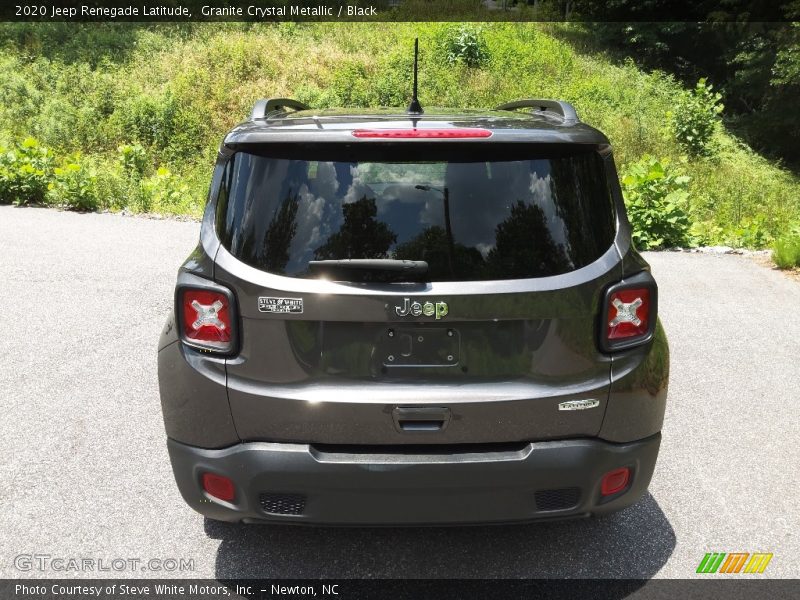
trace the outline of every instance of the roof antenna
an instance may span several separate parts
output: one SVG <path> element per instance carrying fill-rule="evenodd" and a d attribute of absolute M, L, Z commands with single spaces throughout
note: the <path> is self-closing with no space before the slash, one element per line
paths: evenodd
<path fill-rule="evenodd" d="M 412 98 L 406 112 L 409 114 L 421 114 L 424 112 L 418 99 L 418 86 L 417 82 L 418 60 L 418 38 L 415 38 L 414 51 L 413 89 Z"/>

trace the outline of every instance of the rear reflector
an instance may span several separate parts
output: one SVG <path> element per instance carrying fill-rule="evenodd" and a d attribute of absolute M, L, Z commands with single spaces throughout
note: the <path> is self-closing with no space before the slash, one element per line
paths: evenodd
<path fill-rule="evenodd" d="M 204 473 L 202 477 L 202 485 L 204 490 L 210 495 L 221 500 L 229 502 L 233 501 L 235 497 L 235 489 L 232 480 L 224 476 L 211 473 Z"/>
<path fill-rule="evenodd" d="M 630 469 L 626 467 L 605 473 L 601 481 L 601 496 L 609 496 L 618 493 L 627 487 L 630 479 Z"/>
<path fill-rule="evenodd" d="M 650 291 L 646 288 L 639 289 L 626 289 L 613 292 L 608 299 L 607 328 L 607 339 L 612 340 L 630 338 L 645 335 L 649 332 L 650 324 Z"/>
<path fill-rule="evenodd" d="M 397 139 L 402 138 L 406 139 L 413 138 L 438 139 L 481 138 L 489 138 L 493 133 L 489 130 L 478 128 L 449 128 L 447 129 L 357 129 L 352 132 L 353 136 L 359 138 L 382 138 Z"/>
<path fill-rule="evenodd" d="M 182 316 L 182 334 L 186 342 L 192 345 L 207 349 L 226 352 L 231 349 L 233 335 L 230 302 L 228 295 L 215 291 L 202 289 L 184 288 L 180 299 Z"/>

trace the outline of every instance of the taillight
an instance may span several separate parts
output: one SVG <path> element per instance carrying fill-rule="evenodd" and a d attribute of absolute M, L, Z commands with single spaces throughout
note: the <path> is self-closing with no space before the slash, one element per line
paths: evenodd
<path fill-rule="evenodd" d="M 469 128 L 415 129 L 357 129 L 352 132 L 353 136 L 359 138 L 373 138 L 406 139 L 416 138 L 431 139 L 489 138 L 493 134 L 490 130 L 479 128 Z"/>
<path fill-rule="evenodd" d="M 646 334 L 649 328 L 650 294 L 647 288 L 634 288 L 613 292 L 609 297 L 607 317 L 608 323 L 608 331 L 607 336 L 609 340 L 630 338 Z"/>
<path fill-rule="evenodd" d="M 232 305 L 232 294 L 208 289 L 184 287 L 179 290 L 178 303 L 182 338 L 187 344 L 201 349 L 225 353 L 229 353 L 233 350 L 235 337 L 235 322 L 233 318 L 234 309 Z"/>
<path fill-rule="evenodd" d="M 606 291 L 601 314 L 600 343 L 602 349 L 606 351 L 619 350 L 647 342 L 652 338 L 657 318 L 656 311 L 657 289 L 651 275 L 645 272 L 613 286 Z"/>

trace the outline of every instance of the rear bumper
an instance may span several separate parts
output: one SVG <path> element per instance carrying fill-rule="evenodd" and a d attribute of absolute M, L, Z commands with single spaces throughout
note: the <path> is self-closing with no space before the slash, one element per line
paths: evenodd
<path fill-rule="evenodd" d="M 323 448 L 305 444 L 250 442 L 216 450 L 192 447 L 169 439 L 168 448 L 179 491 L 190 506 L 205 516 L 223 521 L 310 523 L 338 525 L 405 525 L 507 522 L 586 516 L 616 511 L 637 501 L 646 490 L 653 472 L 660 443 L 660 433 L 646 439 L 620 445 L 595 439 L 582 439 L 529 443 L 511 447 L 416 454 L 409 448 L 400 453 L 379 453 L 379 449 Z M 237 495 L 231 504 L 213 498 L 201 489 L 202 473 L 211 472 L 232 478 Z M 627 489 L 613 496 L 601 499 L 600 480 L 605 473 L 621 467 L 630 467 L 633 474 Z"/>

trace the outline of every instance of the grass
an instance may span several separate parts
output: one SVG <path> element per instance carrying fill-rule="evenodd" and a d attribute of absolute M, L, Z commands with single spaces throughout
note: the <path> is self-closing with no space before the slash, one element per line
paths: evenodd
<path fill-rule="evenodd" d="M 781 269 L 792 269 L 800 267 L 800 234 L 790 234 L 776 240 L 773 247 L 772 258 L 777 267 Z"/>
<path fill-rule="evenodd" d="M 683 89 L 669 74 L 641 71 L 632 60 L 616 61 L 602 53 L 579 51 L 571 45 L 563 24 L 496 23 L 477 25 L 488 52 L 488 61 L 478 69 L 447 61 L 445 42 L 458 25 L 443 23 L 283 23 L 275 25 L 230 23 L 169 26 L 74 24 L 0 24 L 0 144 L 9 145 L 31 135 L 59 155 L 75 155 L 99 180 L 96 205 L 100 208 L 143 210 L 198 216 L 202 210 L 215 153 L 225 131 L 245 117 L 258 97 L 290 96 L 315 106 L 405 106 L 409 95 L 412 39 L 419 36 L 421 57 L 420 94 L 424 106 L 487 107 L 518 97 L 553 97 L 573 102 L 583 120 L 603 130 L 612 141 L 620 171 L 647 153 L 665 159 L 690 178 L 688 210 L 700 241 L 763 248 L 787 232 L 791 223 L 800 221 L 800 182 L 794 174 L 759 156 L 720 126 L 713 139 L 718 152 L 711 158 L 688 158 L 672 136 L 667 116 Z M 142 201 L 141 187 L 131 186 L 118 170 L 118 146 L 138 142 L 146 151 L 145 179 L 157 177 L 158 169 L 166 169 L 177 183 L 151 201 Z"/>

